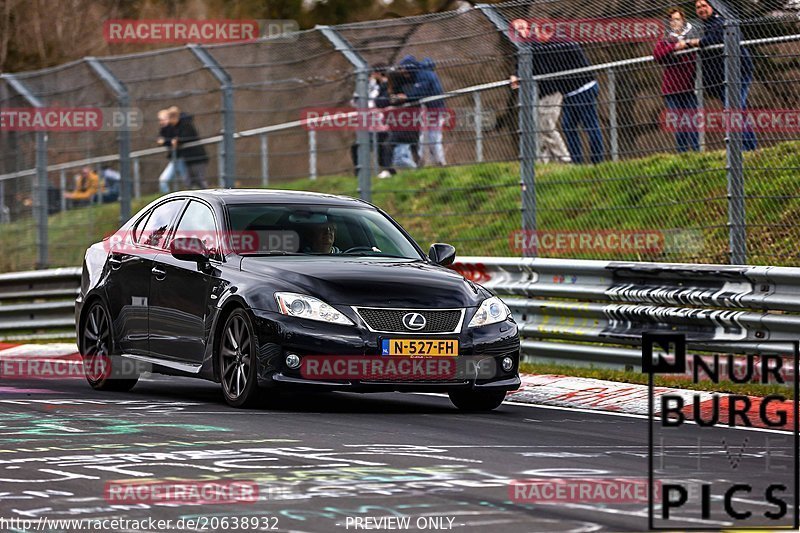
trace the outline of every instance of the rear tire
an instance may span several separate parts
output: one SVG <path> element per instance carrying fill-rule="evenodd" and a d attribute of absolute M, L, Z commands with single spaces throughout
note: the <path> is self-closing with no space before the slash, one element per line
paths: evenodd
<path fill-rule="evenodd" d="M 449 395 L 451 402 L 460 410 L 469 412 L 490 411 L 501 405 L 505 398 L 506 391 L 493 391 L 489 392 L 475 391 L 451 391 Z"/>
<path fill-rule="evenodd" d="M 137 384 L 139 377 L 138 373 L 129 373 L 125 375 L 122 371 L 126 365 L 120 356 L 113 354 L 114 346 L 110 316 L 102 301 L 95 300 L 89 308 L 84 321 L 80 342 L 80 352 L 83 362 L 84 374 L 91 387 L 96 390 L 125 392 L 130 390 Z"/>
<path fill-rule="evenodd" d="M 219 341 L 218 352 L 220 376 L 224 396 L 227 403 L 234 407 L 251 407 L 258 403 L 261 393 L 257 381 L 257 364 L 258 344 L 252 323 L 245 309 L 237 308 L 227 318 Z"/>

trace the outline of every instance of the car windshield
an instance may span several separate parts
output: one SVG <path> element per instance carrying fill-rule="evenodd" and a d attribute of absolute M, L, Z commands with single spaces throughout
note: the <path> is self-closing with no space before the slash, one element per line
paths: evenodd
<path fill-rule="evenodd" d="M 378 211 L 363 207 L 337 207 L 304 205 L 240 204 L 227 206 L 230 228 L 231 248 L 243 255 L 299 255 L 318 256 L 322 255 L 386 257 L 394 257 L 421 260 L 422 257 L 410 240 L 386 217 Z"/>

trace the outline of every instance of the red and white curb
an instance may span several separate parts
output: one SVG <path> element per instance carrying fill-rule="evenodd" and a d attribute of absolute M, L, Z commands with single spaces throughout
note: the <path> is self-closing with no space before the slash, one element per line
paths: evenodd
<path fill-rule="evenodd" d="M 590 378 L 573 377 L 561 375 L 542 375 L 522 374 L 522 388 L 507 395 L 507 400 L 523 403 L 644 415 L 648 415 L 648 385 L 622 383 Z M 660 387 L 654 387 L 654 406 L 656 415 L 660 414 L 661 397 L 666 394 L 683 397 L 684 405 L 683 413 L 688 420 L 693 418 L 694 397 L 698 397 L 702 419 L 708 420 L 714 397 L 708 392 Z M 779 410 L 786 412 L 787 417 L 786 424 L 781 428 L 770 428 L 790 430 L 794 427 L 794 408 L 791 399 L 784 402 L 771 402 L 766 410 L 771 419 L 777 419 L 775 413 Z M 720 420 L 727 424 L 729 416 L 728 407 L 728 395 L 720 394 Z M 751 404 L 750 412 L 759 410 L 762 398 L 749 396 Z M 751 420 L 755 427 L 768 428 L 758 417 Z"/>
<path fill-rule="evenodd" d="M 77 345 L 73 343 L 52 343 L 48 344 L 23 344 L 19 345 L 7 344 L 0 344 L 0 360 L 6 359 L 10 359 L 14 360 L 19 359 L 33 358 L 46 360 L 47 359 L 61 359 L 80 360 L 80 357 Z"/>

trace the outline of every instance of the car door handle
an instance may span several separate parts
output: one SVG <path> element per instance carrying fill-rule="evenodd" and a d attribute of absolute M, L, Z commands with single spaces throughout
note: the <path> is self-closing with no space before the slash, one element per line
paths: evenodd
<path fill-rule="evenodd" d="M 161 269 L 157 267 L 153 267 L 151 271 L 151 273 L 155 275 L 156 279 L 160 281 L 161 280 L 165 279 L 166 275 L 166 271 L 162 270 Z"/>

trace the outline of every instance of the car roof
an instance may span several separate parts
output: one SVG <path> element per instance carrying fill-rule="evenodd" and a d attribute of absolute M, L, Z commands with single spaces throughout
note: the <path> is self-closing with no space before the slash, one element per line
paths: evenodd
<path fill-rule="evenodd" d="M 329 194 L 304 191 L 272 189 L 222 189 L 215 189 L 180 191 L 169 196 L 180 196 L 197 197 L 212 202 L 216 201 L 225 204 L 265 203 L 308 204 L 358 207 L 372 207 L 365 202 L 351 197 Z"/>

